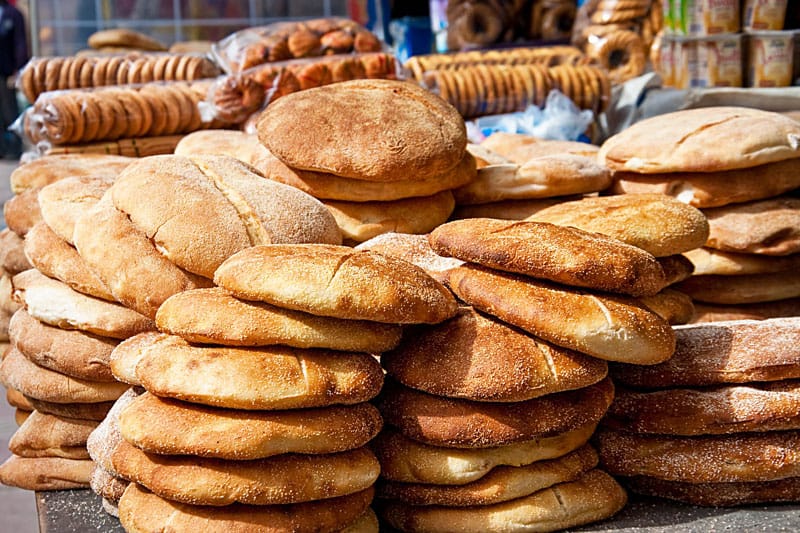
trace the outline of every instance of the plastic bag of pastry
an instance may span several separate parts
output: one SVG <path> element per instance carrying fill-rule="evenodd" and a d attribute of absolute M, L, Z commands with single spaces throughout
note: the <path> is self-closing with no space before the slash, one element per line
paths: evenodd
<path fill-rule="evenodd" d="M 675 22 L 675 30 L 677 34 L 688 36 L 701 36 L 725 33 L 734 33 L 740 31 L 740 4 L 738 0 L 679 0 L 680 8 L 677 14 L 678 18 Z"/>
<path fill-rule="evenodd" d="M 234 33 L 212 45 L 212 55 L 226 72 L 233 73 L 240 72 L 264 63 L 319 56 L 382 51 L 384 47 L 380 40 L 371 32 L 352 20 L 341 18 L 322 18 L 311 20 L 275 23 L 264 26 L 247 28 Z"/>
<path fill-rule="evenodd" d="M 210 86 L 206 100 L 203 105 L 204 116 L 213 117 L 232 123 L 243 123 L 249 116 L 283 95 L 336 82 L 358 79 L 403 79 L 401 65 L 392 54 L 381 52 L 374 53 L 333 55 L 324 57 L 262 64 L 242 72 L 226 75 L 219 78 Z"/>
<path fill-rule="evenodd" d="M 748 31 L 755 30 L 783 30 L 784 26 L 787 4 L 787 0 L 744 0 L 743 23 L 743 28 Z"/>
<path fill-rule="evenodd" d="M 784 87 L 792 85 L 795 39 L 797 31 L 764 31 L 751 33 L 746 36 L 748 44 L 747 87 Z"/>
<path fill-rule="evenodd" d="M 75 89 L 42 93 L 36 100 L 30 110 L 23 115 L 23 132 L 34 143 L 46 141 L 53 145 L 68 145 L 130 138 L 149 137 L 180 134 L 207 128 L 220 128 L 231 124 L 220 120 L 206 121 L 201 117 L 198 103 L 204 99 L 211 84 L 211 79 L 195 82 L 167 82 L 85 89 Z"/>
<path fill-rule="evenodd" d="M 22 70 L 17 79 L 17 85 L 29 102 L 34 102 L 41 93 L 54 90 L 87 88 L 114 85 L 141 84 L 156 81 L 192 81 L 219 76 L 221 71 L 210 59 L 202 55 L 193 54 L 131 53 L 124 55 L 49 57 L 37 57 L 30 60 Z"/>

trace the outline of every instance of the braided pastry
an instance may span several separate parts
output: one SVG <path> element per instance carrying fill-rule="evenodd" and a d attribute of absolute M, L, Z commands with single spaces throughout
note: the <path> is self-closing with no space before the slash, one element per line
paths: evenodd
<path fill-rule="evenodd" d="M 609 78 L 614 83 L 620 83 L 638 76 L 644 72 L 646 64 L 646 50 L 640 35 L 632 31 L 616 31 L 608 34 L 601 38 L 595 37 L 589 39 L 586 51 L 589 57 L 597 60 L 601 66 L 609 71 Z"/>

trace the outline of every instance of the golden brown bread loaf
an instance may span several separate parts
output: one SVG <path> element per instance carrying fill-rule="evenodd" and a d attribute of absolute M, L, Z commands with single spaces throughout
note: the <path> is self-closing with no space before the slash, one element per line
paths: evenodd
<path fill-rule="evenodd" d="M 11 191 L 18 194 L 28 189 L 42 187 L 66 178 L 85 177 L 114 180 L 123 169 L 136 160 L 135 158 L 101 154 L 72 154 L 68 155 L 53 155 L 40 158 L 15 168 L 10 177 Z"/>
<path fill-rule="evenodd" d="M 57 403 L 36 399 L 32 397 L 26 397 L 35 410 L 45 414 L 50 414 L 70 418 L 102 421 L 110 410 L 114 402 L 113 401 L 92 403 Z"/>
<path fill-rule="evenodd" d="M 767 319 L 800 316 L 800 298 L 791 298 L 789 299 L 754 304 L 732 305 L 719 305 L 700 303 L 695 303 L 695 313 L 692 320 L 693 323 L 699 323 L 744 320 L 763 320 Z"/>
<path fill-rule="evenodd" d="M 785 271 L 774 273 L 720 276 L 714 275 L 693 276 L 677 285 L 676 288 L 692 297 L 696 301 L 709 303 L 737 305 L 776 301 L 800 296 L 800 271 Z"/>
<path fill-rule="evenodd" d="M 344 177 L 374 181 L 393 181 L 426 178 L 441 174 L 455 167 L 463 157 L 466 146 L 466 133 L 463 120 L 457 111 L 443 100 L 415 84 L 388 80 L 355 80 L 297 92 L 278 99 L 262 113 L 257 126 L 260 140 L 273 154 L 290 167 L 329 173 Z M 364 127 L 353 128 L 351 124 L 360 124 Z M 352 148 L 342 151 L 342 146 Z"/>
<path fill-rule="evenodd" d="M 31 268 L 30 263 L 24 253 L 24 241 L 19 235 L 7 228 L 0 232 L 0 267 L 6 272 L 13 276 Z"/>
<path fill-rule="evenodd" d="M 434 252 L 429 242 L 427 235 L 423 235 L 389 232 L 377 236 L 356 246 L 355 250 L 370 250 L 377 253 L 402 259 L 418 266 L 437 281 L 446 285 L 447 272 L 451 269 L 463 264 L 462 260 L 440 256 Z"/>
<path fill-rule="evenodd" d="M 33 411 L 22 426 L 16 431 L 9 441 L 9 450 L 15 455 L 22 457 L 60 457 L 70 459 L 89 459 L 86 449 L 86 440 L 91 431 L 98 425 L 98 421 L 83 420 L 54 416 Z"/>
<path fill-rule="evenodd" d="M 687 252 L 683 255 L 690 260 L 694 266 L 694 275 L 739 275 L 772 273 L 797 270 L 800 266 L 800 254 L 794 254 L 786 256 L 771 256 L 751 254 L 727 252 L 710 248 L 702 247 Z"/>
<path fill-rule="evenodd" d="M 451 216 L 451 220 L 470 218 L 492 218 L 506 220 L 523 220 L 532 216 L 536 213 L 558 203 L 579 200 L 581 196 L 572 195 L 563 197 L 523 200 L 506 200 L 484 204 L 456 206 L 454 212 Z"/>
<path fill-rule="evenodd" d="M 379 399 L 378 406 L 387 424 L 395 426 L 407 437 L 435 446 L 459 448 L 484 448 L 495 447 L 571 431 L 585 425 L 598 422 L 605 413 L 612 400 L 614 387 L 608 378 L 596 384 L 578 390 L 551 394 L 523 402 L 503 403 L 479 402 L 435 396 L 405 387 L 388 379 Z"/>
<path fill-rule="evenodd" d="M 483 265 L 490 268 L 548 280 L 563 284 L 637 296 L 652 295 L 664 288 L 666 281 L 663 269 L 655 257 L 641 249 L 597 233 L 591 233 L 575 228 L 546 223 L 525 221 L 511 222 L 489 219 L 467 219 L 443 224 L 430 233 L 429 240 L 436 253 Z"/>
<path fill-rule="evenodd" d="M 595 294 L 521 276 L 494 271 L 475 265 L 467 265 L 452 270 L 449 274 L 449 286 L 460 299 L 480 310 L 555 344 L 603 359 L 649 365 L 661 362 L 672 356 L 675 344 L 674 334 L 666 321 L 632 298 L 617 295 Z"/>
<path fill-rule="evenodd" d="M 680 254 L 667 256 L 656 258 L 664 271 L 667 287 L 686 279 L 694 273 L 694 266 L 691 260 Z"/>
<path fill-rule="evenodd" d="M 87 40 L 90 47 L 97 49 L 107 46 L 123 46 L 137 49 L 148 50 L 162 51 L 166 49 L 163 44 L 152 38 L 140 32 L 124 28 L 112 28 L 98 31 L 90 35 Z"/>
<path fill-rule="evenodd" d="M 603 379 L 607 373 L 607 364 L 603 361 L 566 349 L 553 346 L 472 309 L 462 307 L 456 316 L 436 326 L 420 326 L 406 331 L 405 338 L 399 347 L 381 355 L 381 362 L 388 374 L 406 386 L 437 395 L 478 401 L 509 402 L 522 401 L 554 393 L 586 387 Z"/>
<path fill-rule="evenodd" d="M 8 404 L 12 407 L 26 411 L 30 412 L 34 410 L 34 408 L 30 402 L 23 394 L 16 390 L 12 388 L 6 388 L 6 400 Z"/>
<path fill-rule="evenodd" d="M 88 453 L 94 462 L 115 477 L 119 475 L 113 467 L 112 457 L 113 451 L 123 440 L 118 424 L 119 416 L 123 409 L 133 401 L 139 394 L 136 388 L 131 387 L 116 400 L 107 415 L 89 436 L 86 445 Z"/>
<path fill-rule="evenodd" d="M 759 254 L 775 256 L 784 256 L 800 252 L 800 202 L 800 198 L 786 196 L 704 210 L 709 222 L 710 232 L 706 246 L 712 248 L 728 252 Z"/>
<path fill-rule="evenodd" d="M 38 192 L 42 189 L 38 188 L 33 188 L 21 192 L 13 196 L 6 201 L 3 206 L 3 213 L 8 229 L 23 238 L 34 225 L 42 220 L 42 215 L 38 201 Z"/>
<path fill-rule="evenodd" d="M 70 459 L 58 457 L 38 457 L 34 458 L 20 457 L 12 455 L 0 467 L 0 483 L 28 490 L 40 491 L 80 489 L 89 487 L 89 481 L 94 464 L 90 459 Z"/>
<path fill-rule="evenodd" d="M 335 350 L 379 353 L 394 348 L 400 342 L 401 326 L 362 320 L 348 320 L 318 316 L 258 302 L 237 299 L 221 287 L 187 291 L 175 294 L 161 305 L 156 316 L 157 325 L 161 331 L 182 337 L 190 342 L 236 346 L 258 346 L 278 344 L 302 348 L 324 348 Z"/>
<path fill-rule="evenodd" d="M 483 148 L 500 155 L 518 164 L 523 164 L 533 158 L 547 155 L 562 154 L 580 155 L 594 158 L 599 150 L 598 146 L 581 142 L 548 140 L 534 137 L 526 134 L 522 134 L 502 132 L 494 132 L 479 144 Z"/>
<path fill-rule="evenodd" d="M 263 301 L 274 305 L 325 316 L 393 323 L 437 323 L 455 314 L 457 305 L 451 293 L 417 266 L 398 259 L 367 251 L 355 251 L 345 246 L 315 245 L 306 244 L 258 246 L 243 250 L 223 263 L 213 277 L 216 283 L 242 299 Z"/>
<path fill-rule="evenodd" d="M 368 403 L 310 409 L 278 411 L 244 411 L 214 408 L 155 396 L 146 392 L 134 400 L 123 409 L 119 417 L 120 432 L 128 442 L 145 451 L 158 454 L 187 455 L 237 460 L 257 459 L 287 453 L 320 454 L 340 452 L 361 447 L 376 436 L 382 425 L 382 420 L 376 408 Z"/>
<path fill-rule="evenodd" d="M 55 234 L 74 246 L 73 234 L 76 221 L 84 211 L 99 201 L 108 189 L 113 184 L 113 180 L 88 176 L 68 177 L 46 186 L 39 190 L 38 199 L 43 219 Z"/>
<path fill-rule="evenodd" d="M 652 296 L 647 296 L 639 297 L 639 302 L 647 308 L 655 313 L 671 325 L 685 324 L 691 322 L 694 316 L 695 311 L 695 307 L 690 296 L 682 292 L 673 289 L 667 288 Z"/>
<path fill-rule="evenodd" d="M 777 480 L 753 482 L 691 483 L 664 480 L 652 477 L 642 476 L 636 476 L 622 479 L 622 483 L 633 492 L 641 494 L 670 499 L 701 506 L 725 507 L 754 504 L 785 502 L 797 502 L 800 498 L 800 477 L 790 477 Z"/>

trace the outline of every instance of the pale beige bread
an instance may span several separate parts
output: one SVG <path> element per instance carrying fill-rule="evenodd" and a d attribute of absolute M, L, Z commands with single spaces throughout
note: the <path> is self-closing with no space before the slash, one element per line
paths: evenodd
<path fill-rule="evenodd" d="M 547 155 L 568 154 L 595 157 L 599 149 L 597 146 L 581 142 L 548 140 L 534 137 L 526 134 L 495 132 L 481 142 L 480 147 L 491 151 L 519 164 L 523 164 L 533 158 Z"/>
<path fill-rule="evenodd" d="M 209 278 L 223 261 L 238 251 L 256 244 L 306 242 L 340 243 L 341 236 L 332 216 L 318 200 L 294 188 L 266 180 L 248 165 L 228 156 L 196 156 L 192 158 L 167 155 L 142 158 L 123 172 L 109 191 L 115 207 L 130 218 L 133 227 L 144 234 L 166 258 L 187 271 Z M 141 202 L 142 197 L 161 198 L 160 202 Z M 209 216 L 208 205 L 214 206 L 213 216 Z"/>
<path fill-rule="evenodd" d="M 26 411 L 33 411 L 34 409 L 33 405 L 30 402 L 23 394 L 15 389 L 11 388 L 6 388 L 6 400 L 8 404 L 12 407 Z"/>
<path fill-rule="evenodd" d="M 639 174 L 632 172 L 616 172 L 610 192 L 615 194 L 660 193 L 668 195 L 697 208 L 710 208 L 774 197 L 800 187 L 800 158 L 793 158 L 782 161 L 750 168 L 717 172 L 678 172 L 658 174 Z"/>
<path fill-rule="evenodd" d="M 86 439 L 91 432 L 99 423 L 98 421 L 84 420 L 61 417 L 41 413 L 37 411 L 33 411 L 26 421 L 14 434 L 8 442 L 9 450 L 14 454 L 21 457 L 59 457 L 71 459 L 90 459 L 86 448 Z"/>
<path fill-rule="evenodd" d="M 666 286 L 664 270 L 654 256 L 639 248 L 624 243 L 616 239 L 570 227 L 531 221 L 506 221 L 480 218 L 455 221 L 440 226 L 430 233 L 429 240 L 434 251 L 440 255 L 451 256 L 494 269 L 552 281 L 571 286 L 588 288 L 637 296 L 653 295 Z"/>
<path fill-rule="evenodd" d="M 736 433 L 755 431 L 775 431 L 800 429 L 800 380 L 784 380 L 775 382 L 717 386 L 696 389 L 682 388 L 648 391 L 637 391 L 624 388 L 618 389 L 611 407 L 603 424 L 609 428 L 636 432 L 687 436 Z"/>
<path fill-rule="evenodd" d="M 124 441 L 119 428 L 119 414 L 140 394 L 133 386 L 116 400 L 106 416 L 87 438 L 86 448 L 92 460 L 109 473 L 119 478 L 118 472 L 114 468 L 112 460 L 113 451 Z"/>
<path fill-rule="evenodd" d="M 680 254 L 667 256 L 656 258 L 664 271 L 667 287 L 686 279 L 695 273 L 694 265 L 690 259 Z"/>
<path fill-rule="evenodd" d="M 465 306 L 454 318 L 435 326 L 420 326 L 406 331 L 405 339 L 398 348 L 381 356 L 381 363 L 389 375 L 405 385 L 435 395 L 480 401 L 501 402 L 518 402 L 559 392 L 583 388 L 602 380 L 607 375 L 607 364 L 603 361 L 567 349 L 554 346 Z"/>
<path fill-rule="evenodd" d="M 571 154 L 559 154 L 536 157 L 519 164 L 491 165 L 478 170 L 476 179 L 467 185 L 454 190 L 455 202 L 460 205 L 484 204 L 504 200 L 536 199 L 597 192 L 606 189 L 612 182 L 610 170 L 596 163 L 594 158 Z"/>
<path fill-rule="evenodd" d="M 277 245 L 253 247 L 240 252 L 223 263 L 215 274 L 214 281 L 241 299 L 262 301 L 278 306 L 323 316 L 393 323 L 437 323 L 455 314 L 457 305 L 451 293 L 418 267 L 402 260 L 368 251 L 357 251 L 343 246 L 307 245 Z"/>
<path fill-rule="evenodd" d="M 687 294 L 697 301 L 715 304 L 731 304 L 735 305 L 767 302 L 800 297 L 800 270 L 773 273 L 717 276 L 713 275 L 693 276 L 677 285 L 677 289 Z"/>
<path fill-rule="evenodd" d="M 201 155 L 225 155 L 235 158 L 252 166 L 264 173 L 261 163 L 267 158 L 274 159 L 267 149 L 260 143 L 256 135 L 237 130 L 227 130 L 212 129 L 193 132 L 183 136 L 174 149 L 174 155 L 189 157 Z"/>
<path fill-rule="evenodd" d="M 14 409 L 14 420 L 18 427 L 21 427 L 30 416 L 32 411 L 23 410 L 18 408 Z"/>
<path fill-rule="evenodd" d="M 503 403 L 479 402 L 435 396 L 403 386 L 388 379 L 378 402 L 378 407 L 386 423 L 395 426 L 407 437 L 434 446 L 461 448 L 490 448 L 571 431 L 588 424 L 599 422 L 608 408 L 613 398 L 613 386 L 608 378 L 596 384 L 577 390 L 548 395 L 523 402 Z"/>
<path fill-rule="evenodd" d="M 141 382 L 136 373 L 136 367 L 140 361 L 164 334 L 156 331 L 152 331 L 136 335 L 121 342 L 113 349 L 110 355 L 110 368 L 115 378 L 124 383 L 135 386 L 141 386 Z"/>
<path fill-rule="evenodd" d="M 705 246 L 728 252 L 759 254 L 774 256 L 784 256 L 800 252 L 800 198 L 785 196 L 764 200 L 704 210 L 709 222 L 710 233 Z"/>
<path fill-rule="evenodd" d="M 89 487 L 89 482 L 94 464 L 90 459 L 72 459 L 57 457 L 19 457 L 12 454 L 0 467 L 0 483 L 10 486 L 28 490 L 40 491 L 77 489 Z"/>
<path fill-rule="evenodd" d="M 382 420 L 376 408 L 368 403 L 312 409 L 261 412 L 211 408 L 145 393 L 134 400 L 122 410 L 119 419 L 119 427 L 122 435 L 130 443 L 147 452 L 169 455 L 187 455 L 235 460 L 257 459 L 287 453 L 318 454 L 336 453 L 357 448 L 364 445 L 376 436 L 382 425 Z"/>
<path fill-rule="evenodd" d="M 145 388 L 154 394 L 212 406 L 254 410 L 271 410 L 361 403 L 374 397 L 380 390 L 383 378 L 379 363 L 370 354 L 324 350 L 306 350 L 275 346 L 256 349 L 225 347 L 203 347 L 191 345 L 179 337 L 164 335 L 150 339 L 139 347 L 143 354 L 135 367 L 135 374 Z"/>
<path fill-rule="evenodd" d="M 354 248 L 359 251 L 368 250 L 387 256 L 395 257 L 416 265 L 440 283 L 446 283 L 447 273 L 451 269 L 465 263 L 458 259 L 440 256 L 434 252 L 429 242 L 427 234 L 423 235 L 389 232 L 377 236 L 361 243 Z"/>
<path fill-rule="evenodd" d="M 166 47 L 156 40 L 140 32 L 125 28 L 111 28 L 94 32 L 88 37 L 87 42 L 90 47 L 97 49 L 110 46 L 115 46 L 128 47 L 141 50 L 158 51 L 165 51 Z"/>
<path fill-rule="evenodd" d="M 24 253 L 24 239 L 12 231 L 7 228 L 0 232 L 0 267 L 12 276 L 19 273 L 32 268 L 27 258 Z"/>
<path fill-rule="evenodd" d="M 398 181 L 427 178 L 441 174 L 456 166 L 463 156 L 466 148 L 466 131 L 463 120 L 457 110 L 444 100 L 414 83 L 386 80 L 354 80 L 292 93 L 273 102 L 260 116 L 257 125 L 259 139 L 273 154 L 290 167 L 329 173 L 344 177 L 374 181 Z"/>
<path fill-rule="evenodd" d="M 114 475 L 104 469 L 100 465 L 95 465 L 90 480 L 90 486 L 93 492 L 110 502 L 117 503 L 130 482 Z"/>
<path fill-rule="evenodd" d="M 710 248 L 702 247 L 687 252 L 683 255 L 690 260 L 694 266 L 694 275 L 740 275 L 773 273 L 798 270 L 800 266 L 800 254 L 795 254 L 784 256 L 773 256 L 727 252 Z"/>
<path fill-rule="evenodd" d="M 598 155 L 599 161 L 615 171 L 621 170 L 645 174 L 672 172 L 711 172 L 753 167 L 773 162 L 800 157 L 800 124 L 789 118 L 772 112 L 738 107 L 710 107 L 686 110 L 660 115 L 640 121 L 609 139 L 603 144 Z"/>
<path fill-rule="evenodd" d="M 705 216 L 698 210 L 666 195 L 654 194 L 625 195 L 585 198 L 578 201 L 557 204 L 534 214 L 529 220 L 575 227 L 586 231 L 604 234 L 643 249 L 658 257 L 681 253 L 704 245 L 709 235 L 709 226 Z"/>
<path fill-rule="evenodd" d="M 77 330 L 65 330 L 50 326 L 33 318 L 25 310 L 20 310 L 12 317 L 9 327 L 9 333 L 14 347 L 27 358 L 38 365 L 74 377 L 94 381 L 115 381 L 109 366 L 111 352 L 118 343 L 116 339 L 101 337 Z"/>
<path fill-rule="evenodd" d="M 43 219 L 56 235 L 73 245 L 73 235 L 75 223 L 83 212 L 98 202 L 113 183 L 111 179 L 88 176 L 64 178 L 39 190 L 38 201 Z"/>
<path fill-rule="evenodd" d="M 560 203 L 579 200 L 581 196 L 572 195 L 565 197 L 546 198 L 523 200 L 507 200 L 475 205 L 457 205 L 451 217 L 452 220 L 470 218 L 491 218 L 507 220 L 524 220 L 547 208 Z"/>
<path fill-rule="evenodd" d="M 495 271 L 476 265 L 467 265 L 452 270 L 449 275 L 449 286 L 460 299 L 478 309 L 554 344 L 602 359 L 647 365 L 659 363 L 671 357 L 675 346 L 674 334 L 666 321 L 631 297 L 588 292 L 517 275 Z"/>
<path fill-rule="evenodd" d="M 263 303 L 237 299 L 221 287 L 186 291 L 172 296 L 161 305 L 156 316 L 156 322 L 160 331 L 179 336 L 191 342 L 235 346 L 259 346 L 279 344 L 301 348 L 323 348 L 335 350 L 380 353 L 396 347 L 400 340 L 401 326 L 362 320 L 347 320 L 328 317 L 322 317 L 278 307 Z"/>
<path fill-rule="evenodd" d="M 21 308 L 21 304 L 13 298 L 12 275 L 0 267 L 0 313 L 7 315 L 11 315 Z"/>
<path fill-rule="evenodd" d="M 647 296 L 639 297 L 639 302 L 647 308 L 672 325 L 685 324 L 691 322 L 695 314 L 695 306 L 690 296 L 682 292 L 669 288 L 667 288 L 652 296 Z"/>
<path fill-rule="evenodd" d="M 775 381 L 800 377 L 800 316 L 756 321 L 733 321 L 675 327 L 676 347 L 674 356 L 664 363 L 649 367 L 619 364 L 611 365 L 610 370 L 615 382 L 639 388 L 689 387 L 729 383 L 745 383 L 757 381 Z"/>
<path fill-rule="evenodd" d="M 289 504 L 337 497 L 361 491 L 373 485 L 379 474 L 380 466 L 374 455 L 365 447 L 340 453 L 315 455 L 285 454 L 263 459 L 231 461 L 220 459 L 149 454 L 124 441 L 112 451 L 112 460 L 115 470 L 122 477 L 145 487 L 163 498 L 188 504 L 222 506 L 238 503 L 257 505 Z"/>
<path fill-rule="evenodd" d="M 149 318 L 123 306 L 79 293 L 60 281 L 48 278 L 36 270 L 32 269 L 14 276 L 13 281 L 15 297 L 22 301 L 27 312 L 35 318 L 50 325 L 64 329 L 76 329 L 102 336 L 123 339 L 141 332 L 155 329 L 155 324 Z"/>
<path fill-rule="evenodd" d="M 699 323 L 741 320 L 762 320 L 774 318 L 793 317 L 800 316 L 800 297 L 782 300 L 754 304 L 736 305 L 723 305 L 707 304 L 699 302 L 695 303 L 695 313 L 692 320 L 693 323 Z"/>
<path fill-rule="evenodd" d="M 31 227 L 42 220 L 42 214 L 37 200 L 38 196 L 39 188 L 35 188 L 24 191 L 12 197 L 5 202 L 3 206 L 3 213 L 8 229 L 12 231 L 21 237 L 24 237 Z"/>
<path fill-rule="evenodd" d="M 10 176 L 11 191 L 18 195 L 24 190 L 45 186 L 65 178 L 84 177 L 115 179 L 123 169 L 136 160 L 136 158 L 101 154 L 73 154 L 69 155 L 52 155 L 43 157 L 17 167 Z"/>
<path fill-rule="evenodd" d="M 400 199 L 386 202 L 351 202 L 327 200 L 323 202 L 332 214 L 341 230 L 345 243 L 360 243 L 383 233 L 394 232 L 422 234 L 430 231 L 447 220 L 455 207 L 453 194 L 447 189 L 432 196 Z"/>
<path fill-rule="evenodd" d="M 109 289 L 116 299 L 127 307 L 149 318 L 154 318 L 159 306 L 171 295 L 187 290 L 212 286 L 210 280 L 182 269 L 173 263 L 160 252 L 146 234 L 134 226 L 127 215 L 114 207 L 110 191 L 103 198 L 84 212 L 76 222 L 73 237 L 78 253 Z"/>
<path fill-rule="evenodd" d="M 574 481 L 558 484 L 525 497 L 493 505 L 467 507 L 417 506 L 394 502 L 387 503 L 381 510 L 381 516 L 393 527 L 406 532 L 418 532 L 441 533 L 456 531 L 467 533 L 483 533 L 487 531 L 501 531 L 505 533 L 556 531 L 609 518 L 623 508 L 627 500 L 627 493 L 611 476 L 598 469 L 594 469 Z"/>
<path fill-rule="evenodd" d="M 114 402 L 113 401 L 90 403 L 59 403 L 41 400 L 31 397 L 25 397 L 37 412 L 70 418 L 102 421 L 110 410 Z"/>
<path fill-rule="evenodd" d="M 698 483 L 767 481 L 797 476 L 800 471 L 800 431 L 778 431 L 690 437 L 636 434 L 602 428 L 595 434 L 595 440 L 604 468 L 613 475 L 626 476 L 649 476 L 668 480 Z"/>
<path fill-rule="evenodd" d="M 690 483 L 664 480 L 652 477 L 635 476 L 619 480 L 631 491 L 640 494 L 680 501 L 693 505 L 715 507 L 727 507 L 757 504 L 772 504 L 780 502 L 800 502 L 800 477 L 790 477 L 773 481 L 706 483 Z"/>
<path fill-rule="evenodd" d="M 535 462 L 529 465 L 517 467 L 509 466 L 500 466 L 493 469 L 485 476 L 474 482 L 458 486 L 402 483 L 380 480 L 377 486 L 377 498 L 399 501 L 411 505 L 437 505 L 455 507 L 463 507 L 489 505 L 524 497 L 559 483 L 573 481 L 591 469 L 596 467 L 599 459 L 593 448 L 588 444 L 560 458 Z"/>
<path fill-rule="evenodd" d="M 332 174 L 296 169 L 290 167 L 261 147 L 267 155 L 253 164 L 265 177 L 297 188 L 319 199 L 359 202 L 381 201 L 385 202 L 407 198 L 431 196 L 439 192 L 463 186 L 475 180 L 477 175 L 475 158 L 467 152 L 455 167 L 448 169 L 441 174 L 417 180 L 412 176 L 402 181 L 378 182 L 346 178 Z"/>
<path fill-rule="evenodd" d="M 288 505 L 262 506 L 235 504 L 220 507 L 189 505 L 162 498 L 131 482 L 119 502 L 119 515 L 122 526 L 128 533 L 144 533 L 163 530 L 166 523 L 175 531 L 201 531 L 205 533 L 277 533 L 289 531 L 300 533 L 335 532 L 346 527 L 366 512 L 373 497 L 374 490 L 370 489 L 337 498 Z"/>
<path fill-rule="evenodd" d="M 70 377 L 34 364 L 13 347 L 0 364 L 0 381 L 7 386 L 15 389 L 28 397 L 42 400 L 53 403 L 94 403 L 112 401 L 119 397 L 127 387 L 121 383 L 91 381 Z"/>
<path fill-rule="evenodd" d="M 471 154 L 476 160 L 477 168 L 480 169 L 490 165 L 498 165 L 513 164 L 513 161 L 492 150 L 481 145 L 468 142 L 467 147 L 467 152 Z"/>
<path fill-rule="evenodd" d="M 25 237 L 24 246 L 25 253 L 31 265 L 47 277 L 63 282 L 76 291 L 85 294 L 116 303 L 116 299 L 102 280 L 92 271 L 76 249 L 58 235 L 44 222 L 40 222 L 33 227 Z"/>

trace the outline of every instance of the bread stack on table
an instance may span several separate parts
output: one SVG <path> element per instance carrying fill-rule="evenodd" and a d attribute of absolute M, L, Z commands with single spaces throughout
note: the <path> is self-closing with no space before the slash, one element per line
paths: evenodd
<path fill-rule="evenodd" d="M 795 121 L 779 114 L 741 108 L 709 108 L 678 112 L 642 121 L 608 140 L 601 149 L 600 159 L 616 172 L 613 190 L 619 193 L 644 192 L 663 192 L 702 210 L 709 220 L 710 234 L 704 247 L 686 254 L 695 266 L 695 274 L 678 287 L 697 302 L 697 321 L 703 321 L 796 316 L 800 310 L 800 277 L 796 268 L 799 263 L 800 201 L 792 194 L 800 186 L 800 128 Z"/>

